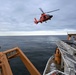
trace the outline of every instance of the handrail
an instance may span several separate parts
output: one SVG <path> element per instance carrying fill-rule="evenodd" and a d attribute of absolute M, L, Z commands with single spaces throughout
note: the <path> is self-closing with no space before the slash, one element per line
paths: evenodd
<path fill-rule="evenodd" d="M 75 70 L 71 68 L 67 68 L 71 71 L 74 71 L 76 74 L 76 70 Z"/>
<path fill-rule="evenodd" d="M 60 73 L 65 75 L 69 75 L 65 73 L 58 70 L 53 70 L 53 71 L 45 75 L 52 75 L 54 73 Z"/>
<path fill-rule="evenodd" d="M 22 51 L 22 50 L 17 47 L 3 52 L 0 52 L 0 64 L 2 72 L 1 70 L 0 72 L 1 74 L 0 75 L 13 75 L 12 71 L 9 64 L 8 59 L 9 59 L 19 56 L 22 61 L 30 73 L 32 75 L 41 75 L 37 69 L 35 67 L 26 56 Z"/>
<path fill-rule="evenodd" d="M 48 61 L 44 70 L 43 75 L 45 75 L 45 73 L 47 69 L 48 65 L 50 61 L 50 60 L 54 58 L 54 55 L 50 57 Z"/>

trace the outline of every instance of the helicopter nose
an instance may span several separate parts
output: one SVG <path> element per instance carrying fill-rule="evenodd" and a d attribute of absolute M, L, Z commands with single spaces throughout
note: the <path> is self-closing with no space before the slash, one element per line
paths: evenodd
<path fill-rule="evenodd" d="M 49 17 L 52 18 L 54 16 L 52 15 Z"/>

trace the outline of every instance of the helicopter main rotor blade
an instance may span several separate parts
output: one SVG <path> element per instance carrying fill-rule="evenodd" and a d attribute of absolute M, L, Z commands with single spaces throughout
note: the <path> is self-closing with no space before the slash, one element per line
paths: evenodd
<path fill-rule="evenodd" d="M 45 12 L 40 8 L 38 9 L 40 9 L 43 14 Z"/>
<path fill-rule="evenodd" d="M 54 12 L 59 10 L 61 9 L 57 9 L 52 11 L 46 12 L 44 13 L 49 13 Z"/>

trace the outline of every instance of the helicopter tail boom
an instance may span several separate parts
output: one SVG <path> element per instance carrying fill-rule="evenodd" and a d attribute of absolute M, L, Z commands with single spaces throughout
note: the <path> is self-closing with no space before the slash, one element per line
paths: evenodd
<path fill-rule="evenodd" d="M 38 22 L 36 18 L 34 18 L 34 23 L 37 24 L 38 24 Z"/>

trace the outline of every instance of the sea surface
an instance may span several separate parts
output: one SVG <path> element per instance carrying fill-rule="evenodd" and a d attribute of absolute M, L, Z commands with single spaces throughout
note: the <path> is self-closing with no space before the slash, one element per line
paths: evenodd
<path fill-rule="evenodd" d="M 15 47 L 19 47 L 29 59 L 38 70 L 41 74 L 42 74 L 45 68 L 46 64 L 48 60 L 54 53 L 57 46 L 56 46 L 55 42 L 60 39 L 60 40 L 64 40 L 67 39 L 67 36 L 61 35 L 57 36 L 0 36 L 0 44 L 1 48 L 0 51 L 4 51 Z M 15 58 L 14 58 L 10 60 L 9 59 L 11 67 L 13 74 L 14 75 L 30 75 L 30 74 L 27 70 L 23 63 L 19 57 Z"/>

